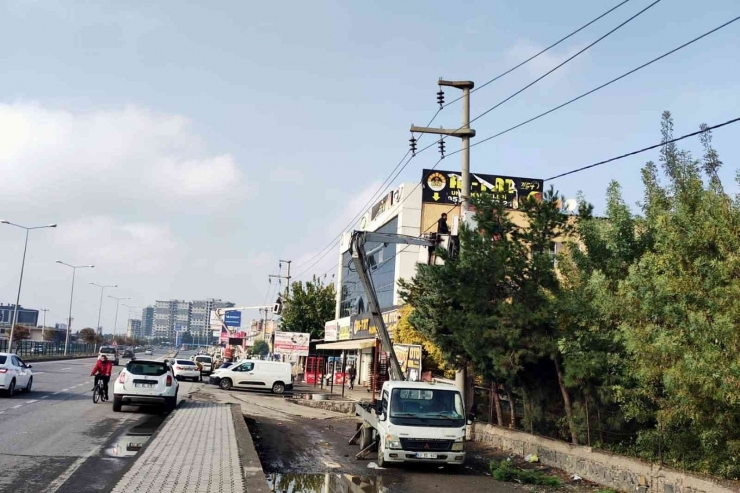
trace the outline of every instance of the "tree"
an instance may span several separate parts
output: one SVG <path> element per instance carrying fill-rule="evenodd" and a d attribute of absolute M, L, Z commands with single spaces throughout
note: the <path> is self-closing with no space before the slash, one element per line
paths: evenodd
<path fill-rule="evenodd" d="M 30 339 L 31 335 L 30 330 L 27 326 L 16 324 L 13 333 L 13 338 L 18 341 Z"/>
<path fill-rule="evenodd" d="M 268 354 L 270 349 L 268 343 L 263 340 L 256 340 L 253 345 L 251 349 L 251 353 L 255 355 L 264 356 Z"/>
<path fill-rule="evenodd" d="M 54 342 L 60 340 L 59 333 L 59 331 L 53 329 L 47 328 L 44 331 L 43 338 L 45 341 Z"/>
<path fill-rule="evenodd" d="M 399 318 L 395 331 L 394 340 L 396 343 L 403 344 L 421 345 L 423 349 L 422 369 L 443 372 L 448 379 L 454 377 L 453 367 L 452 369 L 445 360 L 439 347 L 434 344 L 431 340 L 419 331 L 415 329 L 409 321 L 409 317 L 413 311 L 412 306 L 406 305 L 400 309 Z"/>
<path fill-rule="evenodd" d="M 88 344 L 91 344 L 95 343 L 97 335 L 95 329 L 89 328 L 85 328 L 79 331 L 78 338 Z"/>
<path fill-rule="evenodd" d="M 324 285 L 322 281 L 314 276 L 313 280 L 304 283 L 299 281 L 292 283 L 290 297 L 285 300 L 280 325 L 281 331 L 306 333 L 310 333 L 312 339 L 323 339 L 325 322 L 335 318 L 336 294 L 333 284 Z"/>

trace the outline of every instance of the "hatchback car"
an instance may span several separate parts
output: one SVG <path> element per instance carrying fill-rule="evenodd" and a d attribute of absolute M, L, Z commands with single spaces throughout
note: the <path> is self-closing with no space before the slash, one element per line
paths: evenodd
<path fill-rule="evenodd" d="M 193 381 L 197 381 L 201 380 L 201 372 L 195 362 L 183 359 L 174 359 L 171 366 L 177 380 L 185 380 L 192 379 Z"/>
<path fill-rule="evenodd" d="M 166 413 L 176 408 L 179 385 L 171 368 L 166 362 L 147 360 L 133 360 L 128 363 L 115 381 L 113 392 L 113 410 L 118 413 L 123 405 L 151 405 L 162 406 Z"/>
<path fill-rule="evenodd" d="M 24 363 L 21 358 L 14 354 L 8 353 L 0 353 L 0 390 L 3 390 L 8 397 L 12 397 L 19 388 L 25 392 L 30 392 L 33 384 L 33 374 L 31 370 L 32 366 Z"/>

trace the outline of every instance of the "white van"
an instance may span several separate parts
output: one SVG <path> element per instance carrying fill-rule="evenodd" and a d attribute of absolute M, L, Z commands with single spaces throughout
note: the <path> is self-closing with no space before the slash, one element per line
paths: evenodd
<path fill-rule="evenodd" d="M 243 360 L 227 368 L 219 368 L 212 373 L 209 380 L 210 383 L 218 385 L 221 389 L 228 390 L 232 388 L 239 388 L 269 390 L 277 394 L 281 394 L 286 390 L 292 390 L 293 386 L 290 363 L 255 360 Z"/>

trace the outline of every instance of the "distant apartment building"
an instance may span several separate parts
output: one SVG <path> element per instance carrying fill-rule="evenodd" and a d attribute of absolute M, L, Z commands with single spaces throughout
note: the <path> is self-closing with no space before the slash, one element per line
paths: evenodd
<path fill-rule="evenodd" d="M 147 306 L 142 310 L 141 323 L 141 329 L 143 337 L 148 337 L 153 335 L 155 316 L 155 306 Z"/>
<path fill-rule="evenodd" d="M 137 339 L 143 339 L 142 326 L 142 320 L 136 319 L 129 319 L 127 326 L 127 331 L 126 333 L 127 337 Z"/>
<path fill-rule="evenodd" d="M 210 337 L 210 313 L 212 309 L 233 307 L 234 303 L 211 298 L 211 299 L 189 301 L 181 300 L 175 300 L 157 301 L 154 307 L 154 322 L 152 336 L 159 338 L 165 338 L 174 339 L 177 326 L 189 332 L 194 336 Z"/>
<path fill-rule="evenodd" d="M 189 332 L 194 336 L 206 337 L 210 337 L 210 314 L 213 309 L 226 308 L 235 307 L 234 303 L 217 299 L 207 299 L 205 300 L 196 300 L 191 302 L 191 308 Z"/>

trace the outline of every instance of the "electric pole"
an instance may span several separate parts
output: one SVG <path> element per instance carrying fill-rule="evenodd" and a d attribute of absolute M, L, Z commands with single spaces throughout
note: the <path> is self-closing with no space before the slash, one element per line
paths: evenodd
<path fill-rule="evenodd" d="M 276 278 L 279 280 L 286 279 L 287 283 L 285 294 L 286 300 L 290 294 L 290 283 L 291 277 L 290 272 L 292 260 L 279 260 L 279 275 L 271 275 L 267 276 L 271 279 Z M 287 275 L 283 276 L 281 273 L 283 263 L 287 263 Z"/>
<path fill-rule="evenodd" d="M 417 127 L 412 125 L 410 129 L 412 133 L 411 144 L 412 153 L 415 153 L 416 145 L 416 140 L 413 136 L 413 132 L 457 137 L 461 139 L 462 148 L 461 153 L 461 190 L 460 194 L 461 218 L 463 222 L 467 219 L 470 206 L 470 192 L 471 188 L 470 171 L 470 138 L 475 136 L 475 130 L 470 128 L 470 92 L 474 85 L 473 81 L 449 81 L 440 79 L 438 83 L 440 90 L 437 94 L 437 98 L 440 108 L 444 108 L 444 95 L 441 86 L 456 88 L 462 90 L 462 127 L 455 129 Z M 466 380 L 466 368 L 462 368 L 456 372 L 455 384 L 462 393 L 467 405 Z M 444 159 L 444 137 L 440 141 L 439 149 Z"/>
<path fill-rule="evenodd" d="M 42 335 L 42 341 L 45 341 L 44 337 L 46 322 L 46 313 L 51 310 L 45 308 L 39 310 L 43 312 L 43 316 Z"/>

